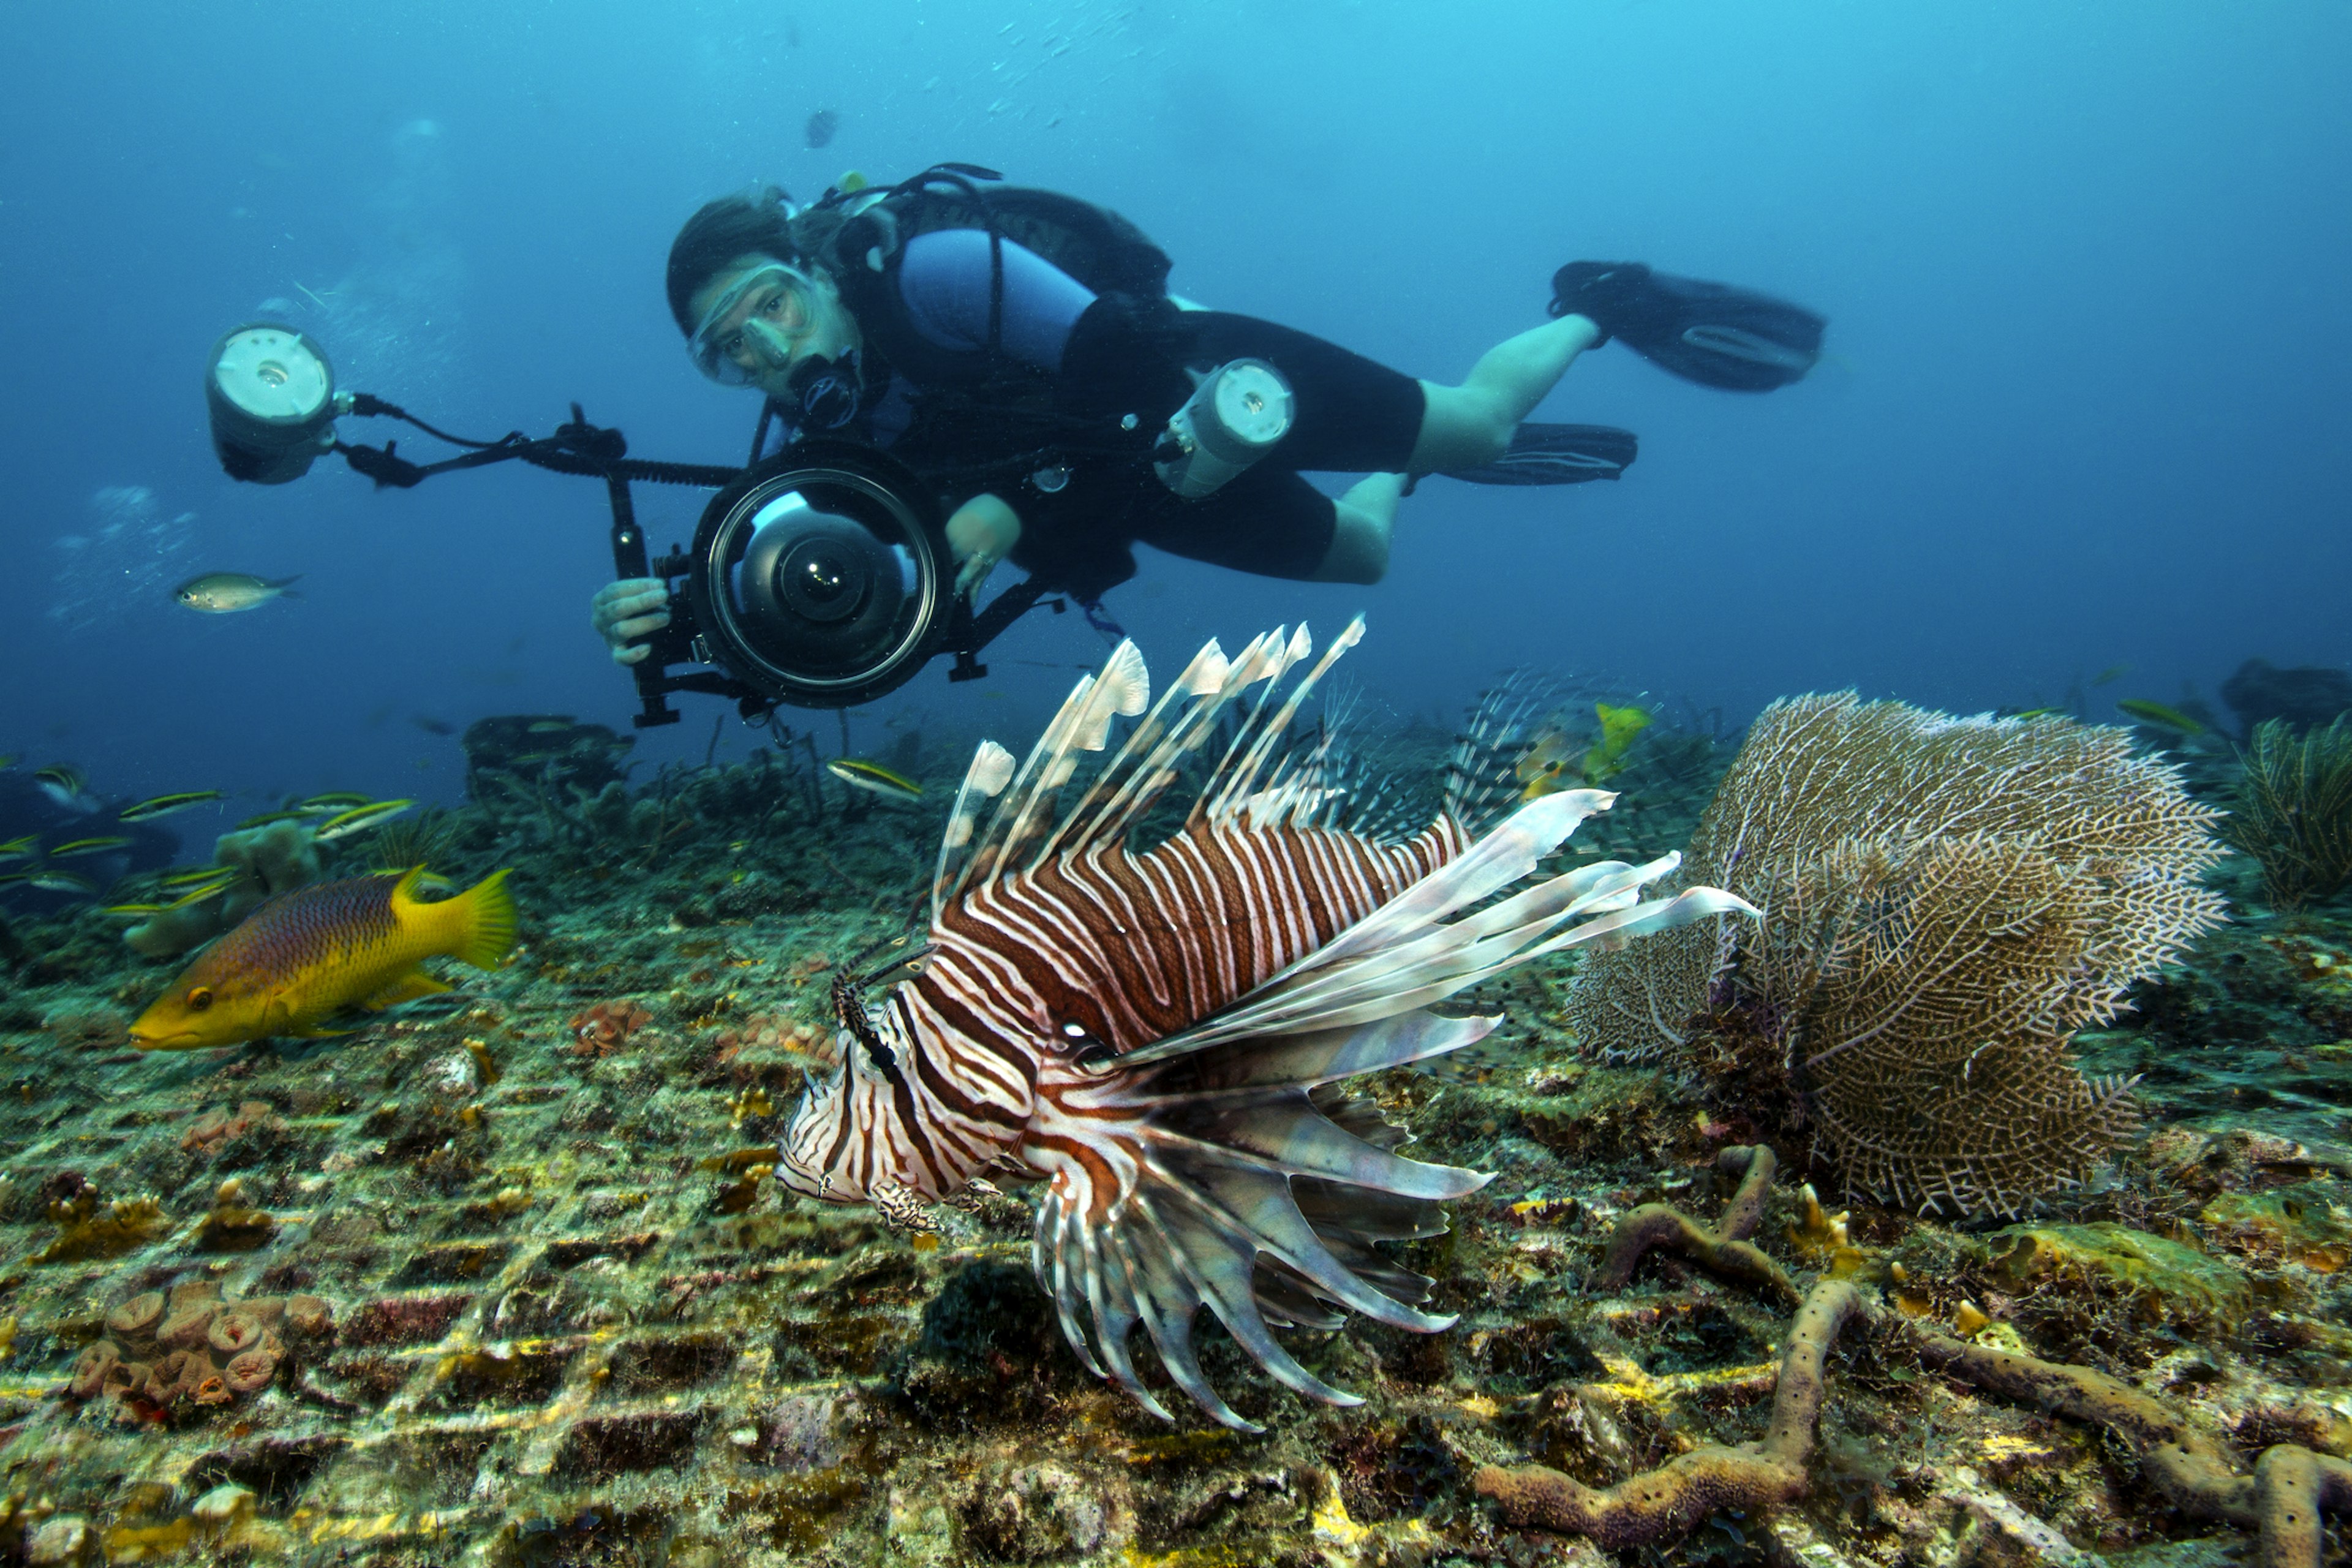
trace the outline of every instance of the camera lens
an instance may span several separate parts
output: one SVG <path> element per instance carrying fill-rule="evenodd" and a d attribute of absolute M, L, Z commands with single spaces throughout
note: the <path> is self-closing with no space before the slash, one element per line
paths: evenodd
<path fill-rule="evenodd" d="M 839 706 L 863 701 L 904 683 L 927 659 L 939 634 L 944 597 L 937 507 L 919 481 L 878 453 L 843 446 L 802 444 L 715 497 L 698 531 L 688 593 L 697 629 L 714 658 L 739 680 L 784 700 L 813 706 Z"/>
<path fill-rule="evenodd" d="M 803 539 L 785 554 L 778 571 L 777 595 L 788 608 L 809 620 L 828 623 L 846 618 L 856 611 L 868 588 L 871 576 L 868 566 L 837 539 L 825 535 Z"/>

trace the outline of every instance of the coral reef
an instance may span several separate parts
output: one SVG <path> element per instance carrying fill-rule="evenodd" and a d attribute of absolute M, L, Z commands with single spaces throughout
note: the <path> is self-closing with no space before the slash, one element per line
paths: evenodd
<path fill-rule="evenodd" d="M 167 1415 L 181 1407 L 200 1411 L 257 1396 L 271 1384 L 289 1353 L 281 1328 L 299 1341 L 318 1340 L 330 1321 L 329 1310 L 314 1297 L 251 1297 L 233 1301 L 222 1300 L 216 1282 L 198 1280 L 134 1295 L 116 1304 L 104 1317 L 105 1333 L 77 1357 L 64 1391 L 69 1400 L 115 1402 L 134 1422 Z"/>
<path fill-rule="evenodd" d="M 2126 990 L 2219 921 L 2222 900 L 2196 879 L 2221 852 L 2208 830 L 2217 814 L 2189 798 L 2169 769 L 2132 752 L 2124 733 L 2057 720 L 1958 720 L 1847 695 L 1776 702 L 1758 721 L 1701 821 L 1682 874 L 1687 883 L 1724 886 L 1759 906 L 1762 920 L 1689 929 L 1595 958 L 1577 979 L 1568 1017 L 1592 1050 L 1618 1059 L 1659 1060 L 1716 1079 L 1720 1103 L 1736 1104 L 1776 1136 L 1807 1128 L 1850 1190 L 1929 1207 L 2006 1212 L 2084 1175 L 2128 1133 L 2132 1113 L 2121 1081 L 2085 1081 L 2068 1050 L 2077 1029 L 2113 1021 Z"/>
<path fill-rule="evenodd" d="M 1879 1306 L 1853 1280 L 1824 1277 L 1806 1295 L 1790 1329 L 1767 1432 L 1760 1443 L 1704 1446 L 1600 1492 L 1549 1467 L 1485 1468 L 1474 1481 L 1511 1522 L 1585 1535 L 1608 1549 L 1622 1550 L 1675 1541 L 1712 1515 L 1782 1506 L 1803 1494 L 1826 1387 L 1824 1357 L 1841 1331 L 1856 1317 L 1903 1342 L 1923 1367 L 1956 1377 L 2022 1404 L 2101 1425 L 2131 1445 L 2146 1475 L 2184 1515 L 2260 1528 L 2264 1568 L 2314 1568 L 2321 1562 L 2324 1513 L 2352 1513 L 2352 1463 L 2287 1442 L 2264 1448 L 2250 1476 L 2237 1473 L 2223 1445 L 2157 1400 L 2103 1373 L 1936 1333 Z M 1724 1249 L 1752 1232 L 1761 1209 L 1757 1183 L 1745 1183 L 1715 1227 L 1704 1226 L 1675 1210 L 1671 1226 L 1650 1222 L 1613 1248 L 1601 1282 L 1622 1281 L 1644 1250 L 1662 1245 L 1753 1279 L 1753 1263 Z M 1769 1152 L 1743 1151 L 1750 1173 L 1770 1171 Z"/>
<path fill-rule="evenodd" d="M 2297 731 L 2327 725 L 2352 710 L 2352 675 L 2339 668 L 2321 667 L 2278 668 L 2258 658 L 2246 660 L 2221 687 L 2221 697 L 2241 720 L 2241 738 L 2250 738 L 2263 722 L 2278 721 Z"/>
<path fill-rule="evenodd" d="M 509 968 L 331 1040 L 191 1055 L 131 1054 L 120 1030 L 161 980 L 96 912 L 12 918 L 0 1011 L 0 1562 L 802 1568 L 1302 1564 L 1606 1564 L 1597 1545 L 1504 1515 L 1475 1478 L 1543 1465 L 1601 1496 L 1683 1456 L 1769 1441 L 1795 1305 L 1827 1279 L 1866 1303 L 1825 1353 L 1801 1495 L 1632 1549 L 1644 1568 L 2005 1568 L 2028 1562 L 2163 1568 L 2253 1559 L 2264 1471 L 2333 1564 L 2346 1535 L 2333 1466 L 2352 1451 L 2352 927 L 2342 901 L 2272 914 L 2248 856 L 2210 871 L 2241 907 L 2109 1026 L 2077 1036 L 2084 1074 L 2138 1076 L 2143 1121 L 2099 1180 L 2003 1228 L 1906 1213 L 1837 1191 L 1788 1143 L 1775 1171 L 1759 1152 L 1778 1106 L 1580 1052 L 1566 1026 L 1572 974 L 1544 967 L 1486 987 L 1474 1003 L 1507 1021 L 1463 1061 L 1381 1075 L 1369 1089 L 1422 1156 L 1497 1173 L 1440 1237 L 1380 1244 L 1402 1267 L 1434 1277 L 1453 1330 L 1421 1337 L 1362 1323 L 1293 1338 L 1309 1370 L 1366 1396 L 1350 1411 L 1307 1405 L 1261 1375 L 1213 1330 L 1201 1338 L 1203 1366 L 1265 1435 L 1156 1421 L 1102 1388 L 1073 1358 L 1029 1272 L 1028 1193 L 1012 1183 L 971 1210 L 824 1208 L 756 1179 L 802 1079 L 835 1048 L 827 962 L 904 934 L 929 868 L 935 825 L 816 787 L 799 736 L 751 763 L 667 770 L 620 796 L 646 832 L 533 779 L 446 812 L 430 861 L 456 880 L 515 864 L 528 948 Z M 134 1346 L 107 1318 L 153 1292 L 141 1362 L 179 1286 L 223 1309 L 280 1299 L 282 1358 L 259 1391 L 152 1410 L 69 1388 L 94 1345 Z M 1624 755 L 1611 855 L 1675 847 L 1720 761 L 1661 717 Z M 2157 1479 L 2158 1415 L 2224 1460 L 2223 1516 L 2191 1518 Z M 580 1054 L 574 1018 L 626 1004 L 652 1016 L 620 1051 Z M 1647 748 L 1689 749 L 1699 784 L 1669 784 Z M 1448 737 L 1423 727 L 1395 744 L 1434 762 Z M 1790 1293 L 1735 1262 L 1744 1246 L 1789 1279 Z M 198 1352 L 227 1382 L 209 1320 Z M 2035 1364 L 2111 1380 L 2044 1382 Z"/>
<path fill-rule="evenodd" d="M 214 863 L 236 877 L 218 895 L 163 912 L 125 931 L 123 940 L 132 950 L 150 959 L 167 960 L 184 954 L 233 927 L 266 899 L 320 879 L 322 874 L 320 850 L 310 823 L 280 821 L 221 836 L 216 841 Z"/>
<path fill-rule="evenodd" d="M 625 1047 L 637 1031 L 653 1020 L 651 1012 L 630 999 L 597 1004 L 571 1018 L 567 1026 L 572 1034 L 574 1054 L 594 1057 L 604 1056 Z"/>
<path fill-rule="evenodd" d="M 2290 910 L 2333 896 L 2352 881 L 2352 723 L 2341 718 L 2298 736 L 2284 720 L 2271 719 L 2256 726 L 2224 831 L 2231 844 L 2252 856 L 2263 868 L 2266 891 L 2274 908 Z"/>

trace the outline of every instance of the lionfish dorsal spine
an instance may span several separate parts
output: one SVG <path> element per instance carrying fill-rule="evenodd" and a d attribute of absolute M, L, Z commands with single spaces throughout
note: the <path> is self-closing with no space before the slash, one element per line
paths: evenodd
<path fill-rule="evenodd" d="M 1014 774 L 1015 762 L 1010 752 L 993 741 L 982 740 L 957 793 L 942 838 L 931 886 L 930 916 L 935 925 L 947 900 L 960 889 L 971 858 L 973 838 L 979 810 L 1003 792 Z"/>
<path fill-rule="evenodd" d="M 1116 837 L 1141 809 L 1149 809 L 1150 799 L 1130 809 L 1135 782 L 1145 777 L 1170 727 L 1169 711 L 1182 700 L 1213 695 L 1222 685 L 1228 664 L 1216 640 L 1211 640 L 1154 703 L 1091 783 L 1088 789 L 1039 849 L 1034 862 L 1044 864 L 1060 853 L 1078 853 L 1092 844 Z"/>
<path fill-rule="evenodd" d="M 1249 800 L 1254 782 L 1280 737 L 1286 732 L 1299 710 L 1338 658 L 1361 641 L 1365 623 L 1360 614 L 1344 629 L 1308 674 L 1297 682 L 1273 718 L 1264 722 L 1245 754 L 1226 776 L 1216 800 L 1208 806 L 1209 820 L 1222 821 L 1229 818 L 1238 804 Z M 1303 624 L 1287 652 L 1286 668 L 1304 660 L 1313 649 Z"/>

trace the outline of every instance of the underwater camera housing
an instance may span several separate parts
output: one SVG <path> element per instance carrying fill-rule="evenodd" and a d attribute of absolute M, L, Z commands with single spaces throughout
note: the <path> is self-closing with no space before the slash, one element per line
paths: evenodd
<path fill-rule="evenodd" d="M 950 680 L 984 677 L 978 651 L 1040 602 L 1062 608 L 1034 578 L 1004 590 L 979 613 L 954 592 L 937 488 L 875 447 L 837 440 L 803 440 L 745 468 L 632 459 L 620 430 L 590 426 L 575 403 L 572 420 L 543 438 L 515 432 L 488 442 L 451 436 L 373 395 L 337 392 L 324 351 L 295 328 L 261 321 L 236 328 L 214 345 L 205 386 L 213 440 L 225 472 L 239 481 L 279 485 L 302 476 L 320 455 L 333 451 L 381 488 L 411 488 L 437 474 L 510 460 L 605 481 L 614 570 L 620 578 L 659 577 L 670 585 L 671 625 L 646 639 L 648 657 L 631 668 L 640 700 L 639 728 L 677 721 L 669 695 L 687 690 L 733 699 L 747 721 L 763 718 L 780 705 L 838 709 L 871 700 L 909 681 L 936 656 L 951 655 Z M 634 509 L 635 481 L 715 489 L 688 548 L 650 559 Z M 465 451 L 438 462 L 416 464 L 394 450 L 341 442 L 333 422 L 343 415 L 395 417 Z"/>
<path fill-rule="evenodd" d="M 897 687 L 926 662 L 945 627 L 938 610 L 948 595 L 943 522 L 939 507 L 912 473 L 871 449 L 841 442 L 805 442 L 746 472 L 707 506 L 688 556 L 687 597 L 692 628 L 688 649 L 698 662 L 724 667 L 762 691 L 798 706 L 837 707 L 861 702 Z"/>

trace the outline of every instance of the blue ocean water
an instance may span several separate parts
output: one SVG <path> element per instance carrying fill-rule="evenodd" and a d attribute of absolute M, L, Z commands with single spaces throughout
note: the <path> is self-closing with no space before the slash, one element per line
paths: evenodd
<path fill-rule="evenodd" d="M 1433 481 L 1407 503 L 1389 581 L 1370 589 L 1271 583 L 1155 555 L 1108 605 L 1165 672 L 1206 637 L 1371 616 L 1351 673 L 1402 713 L 1448 713 L 1503 666 L 1603 671 L 1658 703 L 1746 715 L 1778 694 L 1850 686 L 1958 710 L 2057 702 L 2072 682 L 2129 665 L 2096 699 L 2209 693 L 2242 658 L 2344 665 L 2352 582 L 2352 299 L 2340 285 L 2352 242 L 2352 16 L 2331 5 L 1908 7 L 1780 5 L 1013 4 L 416 5 L 336 10 L 140 3 L 0 15 L 0 518 L 9 559 L 0 752 L 79 765 L 107 796 L 218 786 L 230 821 L 279 793 L 333 788 L 455 800 L 464 764 L 452 729 L 489 713 L 562 711 L 625 728 L 633 694 L 586 626 L 587 597 L 611 572 L 598 487 L 510 466 L 383 494 L 330 458 L 299 484 L 262 489 L 226 479 L 206 442 L 200 380 L 206 348 L 230 324 L 275 315 L 320 338 L 343 381 L 467 434 L 550 430 L 577 400 L 646 456 L 723 464 L 745 451 L 756 405 L 697 376 L 662 304 L 662 259 L 681 220 L 709 197 L 767 180 L 810 197 L 851 167 L 884 181 L 953 158 L 1095 198 L 1131 216 L 1174 254 L 1179 292 L 1317 332 L 1421 377 L 1456 380 L 1486 346 L 1540 321 L 1551 270 L 1572 258 L 1634 258 L 1789 295 L 1832 317 L 1828 358 L 1800 386 L 1759 398 L 1688 386 L 1614 346 L 1576 365 L 1541 416 L 1633 427 L 1643 455 L 1622 483 L 1514 493 Z M 941 666 L 849 721 L 853 750 L 908 725 L 1024 744 L 1101 639 L 1076 616 L 1035 616 L 996 645 L 989 683 L 950 687 Z M 175 581 L 217 568 L 302 577 L 300 600 L 208 618 L 171 604 Z M 642 742 L 641 756 L 701 758 L 725 705 L 687 699 L 687 721 Z M 698 493 L 640 489 L 654 544 L 690 536 Z M 763 738 L 724 720 L 719 756 Z M 837 127 L 822 150 L 804 144 L 818 110 Z M 198 848 L 218 820 L 176 818 Z"/>

